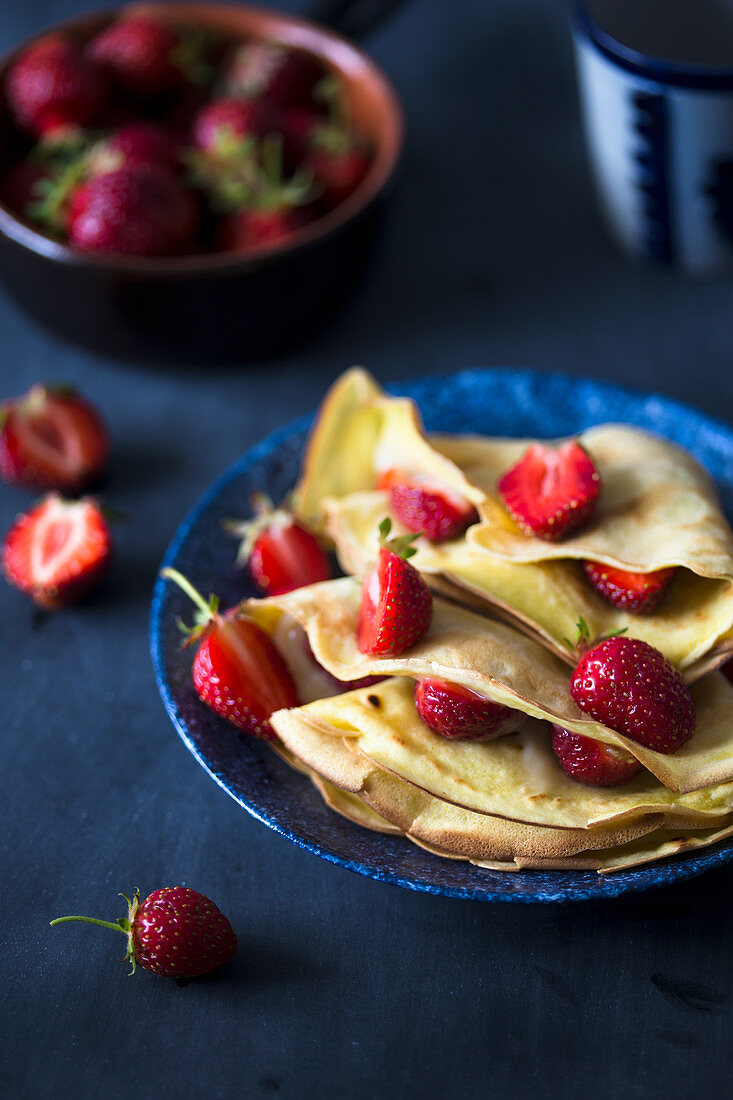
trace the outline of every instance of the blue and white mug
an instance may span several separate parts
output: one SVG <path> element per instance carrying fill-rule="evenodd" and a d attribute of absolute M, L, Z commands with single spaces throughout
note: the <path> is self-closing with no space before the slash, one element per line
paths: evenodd
<path fill-rule="evenodd" d="M 717 275 L 733 269 L 733 0 L 575 0 L 573 27 L 584 124 L 589 154 L 602 206 L 614 237 L 631 256 L 666 264 L 693 275 Z"/>

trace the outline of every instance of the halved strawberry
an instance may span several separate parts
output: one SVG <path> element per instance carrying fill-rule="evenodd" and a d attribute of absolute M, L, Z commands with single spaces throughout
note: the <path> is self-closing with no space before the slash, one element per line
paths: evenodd
<path fill-rule="evenodd" d="M 589 785 L 605 787 L 616 786 L 627 783 L 642 770 L 642 765 L 629 753 L 619 747 L 604 743 L 595 739 L 573 733 L 557 725 L 552 726 L 552 747 L 564 771 L 572 778 Z"/>
<path fill-rule="evenodd" d="M 557 448 L 538 443 L 531 445 L 518 463 L 503 475 L 497 487 L 510 514 L 526 534 L 552 541 L 559 540 L 589 520 L 594 513 L 600 489 L 600 476 L 591 457 L 577 441 L 571 440 Z"/>
<path fill-rule="evenodd" d="M 650 614 L 658 607 L 666 594 L 676 572 L 676 567 L 667 568 L 647 573 L 638 573 L 622 570 L 598 562 L 584 561 L 583 565 L 586 575 L 598 593 L 616 608 L 639 614 Z"/>
<path fill-rule="evenodd" d="M 109 450 L 107 432 L 98 412 L 86 399 L 70 390 L 36 385 L 25 396 L 4 402 L 0 410 L 0 476 L 7 482 L 74 492 L 92 483 L 105 468 Z"/>
<path fill-rule="evenodd" d="M 507 732 L 512 722 L 512 713 L 510 709 L 484 696 L 461 685 L 436 678 L 427 678 L 416 682 L 414 695 L 417 710 L 424 723 L 435 732 L 448 739 L 457 740 L 486 740 L 493 739 Z"/>
<path fill-rule="evenodd" d="M 422 575 L 406 560 L 417 551 L 411 544 L 416 536 L 404 536 L 388 540 L 392 522 L 386 518 L 380 525 L 380 547 L 375 565 L 363 580 L 360 612 L 357 631 L 358 648 L 364 654 L 374 656 L 396 656 L 413 646 L 428 629 L 432 618 L 433 609 L 431 592 Z"/>
<path fill-rule="evenodd" d="M 164 569 L 161 575 L 174 581 L 189 595 L 198 608 L 197 624 L 190 634 L 190 640 L 199 642 L 192 668 L 193 683 L 199 698 L 216 713 L 239 728 L 259 738 L 274 740 L 275 735 L 269 724 L 270 715 L 279 709 L 297 707 L 299 701 L 294 683 L 282 656 L 268 635 L 253 622 L 233 614 L 219 615 L 217 598 L 212 595 L 207 603 L 194 587 L 175 569 Z"/>
<path fill-rule="evenodd" d="M 253 579 L 258 586 L 269 595 L 279 595 L 307 585 L 330 579 L 332 571 L 328 558 L 314 534 L 304 526 L 285 508 L 274 508 L 271 500 L 263 494 L 257 494 L 253 500 L 256 518 L 243 522 L 233 521 L 226 524 L 227 529 L 242 539 L 237 557 L 237 564 L 247 564 Z"/>
<path fill-rule="evenodd" d="M 77 601 L 96 585 L 106 570 L 111 556 L 112 542 L 108 525 L 98 505 L 92 500 L 67 501 L 55 493 L 46 496 L 29 511 L 20 515 L 6 535 L 2 547 L 2 570 L 9 583 L 31 597 L 38 605 L 51 609 L 61 608 Z"/>
<path fill-rule="evenodd" d="M 412 533 L 421 534 L 430 541 L 441 541 L 457 537 L 472 523 L 479 519 L 472 504 L 462 496 L 449 488 L 427 477 L 391 468 L 380 476 L 378 487 L 389 490 L 391 512 Z"/>

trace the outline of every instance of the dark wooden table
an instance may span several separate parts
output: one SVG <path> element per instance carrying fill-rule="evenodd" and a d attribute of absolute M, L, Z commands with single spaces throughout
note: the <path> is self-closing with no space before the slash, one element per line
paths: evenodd
<path fill-rule="evenodd" d="M 90 604 L 55 616 L 34 612 L 21 596 L 0 584 L 4 891 L 2 1092 L 12 1097 L 281 1097 L 326 1100 L 452 1097 L 703 1097 L 730 1091 L 733 872 L 726 868 L 674 887 L 606 904 L 534 907 L 492 906 L 415 894 L 361 878 L 303 852 L 254 821 L 209 780 L 175 735 L 156 692 L 148 654 L 148 603 L 159 560 L 180 517 L 217 474 L 270 430 L 313 407 L 330 379 L 357 360 L 388 382 L 480 365 L 531 366 L 661 391 L 733 420 L 733 283 L 686 283 L 664 273 L 633 268 L 609 244 L 596 212 L 581 142 L 564 5 L 540 0 L 415 0 L 367 40 L 403 96 L 409 120 L 409 151 L 379 256 L 359 299 L 306 350 L 242 369 L 179 372 L 90 357 L 40 331 L 1 295 L 2 395 L 18 394 L 38 379 L 69 379 L 95 399 L 108 415 L 115 444 L 108 500 L 131 517 L 118 529 L 118 556 L 111 582 Z M 127 978 L 120 943 L 99 929 L 47 926 L 51 917 L 68 912 L 121 916 L 117 891 L 183 882 L 211 895 L 232 919 L 242 944 L 233 965 L 219 975 L 181 987 L 143 972 Z M 0 14 L 0 48 L 83 5 L 69 0 L 6 4 Z M 28 497 L 7 487 L 0 492 L 3 530 Z"/>

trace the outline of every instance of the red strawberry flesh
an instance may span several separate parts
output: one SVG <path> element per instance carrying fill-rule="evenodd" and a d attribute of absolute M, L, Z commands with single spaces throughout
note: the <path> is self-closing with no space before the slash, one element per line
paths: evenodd
<path fill-rule="evenodd" d="M 415 686 L 415 704 L 421 719 L 435 732 L 448 739 L 455 740 L 489 740 L 505 734 L 513 723 L 513 716 L 510 709 L 466 687 L 437 678 L 426 678 L 417 682 Z"/>
<path fill-rule="evenodd" d="M 381 546 L 375 566 L 363 581 L 361 602 L 357 633 L 358 648 L 363 654 L 375 656 L 396 656 L 413 646 L 429 627 L 432 616 L 432 595 L 424 579 L 415 568 L 387 546 Z"/>
<path fill-rule="evenodd" d="M 581 658 L 571 678 L 571 694 L 579 708 L 604 725 L 655 751 L 667 754 L 675 752 L 695 734 L 695 708 L 688 688 L 679 673 L 657 649 L 638 639 L 621 636 L 614 636 L 598 643 Z"/>
<path fill-rule="evenodd" d="M 596 739 L 573 733 L 557 725 L 553 725 L 552 747 L 565 773 L 575 780 L 594 786 L 606 787 L 619 786 L 632 780 L 642 769 L 642 765 L 629 753 L 619 747 L 610 745 Z"/>
<path fill-rule="evenodd" d="M 3 403 L 3 425 L 0 431 L 0 474 L 6 482 L 73 492 L 93 482 L 103 471 L 108 455 L 108 441 L 105 427 L 97 411 L 82 397 L 73 393 L 36 386 L 26 396 Z"/>
<path fill-rule="evenodd" d="M 252 621 L 235 618 L 223 618 L 214 622 L 198 647 L 193 666 L 193 681 L 199 697 L 220 716 L 254 736 L 273 740 L 275 736 L 269 724 L 269 718 L 276 710 L 298 706 L 299 702 L 293 680 L 281 655 L 267 634 Z"/>
<path fill-rule="evenodd" d="M 665 597 L 676 571 L 673 567 L 646 573 L 637 573 L 623 570 L 597 562 L 585 561 L 583 565 L 586 574 L 592 585 L 605 600 L 617 608 L 637 614 L 650 614 L 654 612 Z"/>
<path fill-rule="evenodd" d="M 2 550 L 2 569 L 9 583 L 30 596 L 38 605 L 51 609 L 57 609 L 71 604 L 86 594 L 98 583 L 108 566 L 111 552 L 111 538 L 108 526 L 98 506 L 92 500 L 66 501 L 56 494 L 48 494 L 32 509 L 18 517 L 4 539 Z"/>
<path fill-rule="evenodd" d="M 275 519 L 256 539 L 249 560 L 250 572 L 257 585 L 269 595 L 280 595 L 304 586 L 330 579 L 332 572 L 328 559 L 315 536 L 296 521 Z"/>
<path fill-rule="evenodd" d="M 594 513 L 600 488 L 600 476 L 590 456 L 578 442 L 571 440 L 557 448 L 536 443 L 531 446 L 516 465 L 504 474 L 498 485 L 498 489 L 510 514 L 525 533 L 550 541 L 559 540 L 590 520 Z"/>

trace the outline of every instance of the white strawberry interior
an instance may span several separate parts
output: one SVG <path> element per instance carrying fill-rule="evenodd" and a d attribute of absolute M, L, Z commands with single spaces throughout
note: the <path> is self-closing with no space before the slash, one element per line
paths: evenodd
<path fill-rule="evenodd" d="M 332 677 L 316 660 L 311 651 L 303 628 L 289 615 L 282 614 L 272 635 L 272 640 L 282 656 L 294 681 L 298 696 L 302 704 L 333 696 L 339 693 L 339 687 Z"/>
<path fill-rule="evenodd" d="M 87 515 L 90 505 L 80 502 L 66 502 L 57 497 L 51 497 L 43 513 L 38 519 L 30 549 L 30 572 L 35 584 L 42 584 L 54 580 L 66 562 L 73 558 L 83 545 L 87 530 Z"/>
<path fill-rule="evenodd" d="M 83 463 L 83 458 L 76 425 L 71 415 L 60 403 L 54 403 L 52 417 L 42 412 L 35 415 L 18 416 L 15 429 L 20 440 L 37 459 L 63 469 L 66 474 L 74 476 Z"/>

